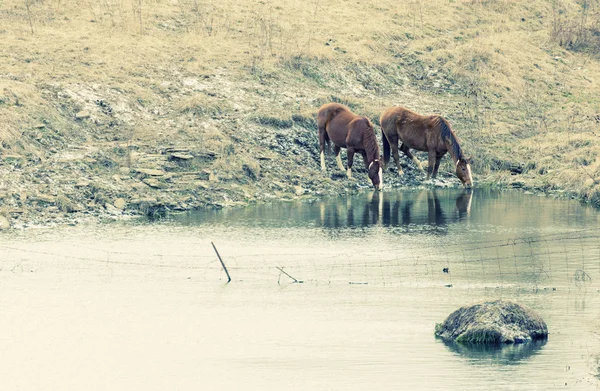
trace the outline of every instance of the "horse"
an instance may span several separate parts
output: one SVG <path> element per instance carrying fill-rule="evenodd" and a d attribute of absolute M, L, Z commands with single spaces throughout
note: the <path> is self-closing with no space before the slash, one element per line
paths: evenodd
<path fill-rule="evenodd" d="M 473 183 L 470 160 L 464 156 L 459 141 L 447 120 L 440 115 L 421 115 L 400 106 L 387 109 L 381 114 L 380 121 L 382 130 L 384 169 L 388 165 L 390 158 L 390 147 L 400 176 L 403 174 L 399 159 L 398 148 L 398 143 L 401 142 L 400 150 L 418 166 L 419 170 L 424 171 L 418 159 L 411 154 L 410 148 L 428 153 L 427 179 L 436 177 L 442 157 L 448 152 L 455 163 L 457 176 L 465 188 L 471 188 Z"/>
<path fill-rule="evenodd" d="M 333 141 L 337 165 L 339 169 L 346 172 L 348 178 L 351 179 L 354 154 L 359 153 L 363 156 L 363 160 L 367 169 L 369 177 L 375 189 L 381 190 L 383 186 L 381 156 L 373 125 L 369 119 L 355 114 L 346 106 L 336 103 L 322 105 L 317 114 L 317 122 L 320 150 L 321 170 L 326 172 L 324 148 Z M 345 171 L 339 155 L 341 148 L 347 148 L 348 168 Z"/>

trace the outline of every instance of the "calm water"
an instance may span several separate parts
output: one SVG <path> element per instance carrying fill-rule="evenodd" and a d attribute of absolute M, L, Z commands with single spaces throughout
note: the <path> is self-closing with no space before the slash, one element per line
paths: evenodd
<path fill-rule="evenodd" d="M 0 350 L 0 379 L 5 390 L 372 390 L 498 390 L 599 389 L 595 359 L 600 353 L 600 247 L 597 211 L 572 202 L 512 192 L 498 192 L 476 189 L 472 194 L 456 190 L 420 190 L 363 194 L 308 203 L 286 203 L 183 215 L 155 223 L 97 225 L 11 233 L 0 236 Z M 544 343 L 498 349 L 475 349 L 444 343 L 433 337 L 434 326 L 458 307 L 484 299 L 511 299 L 537 310 L 549 325 L 550 338 Z M 210 242 L 217 246 L 234 280 L 228 285 Z"/>

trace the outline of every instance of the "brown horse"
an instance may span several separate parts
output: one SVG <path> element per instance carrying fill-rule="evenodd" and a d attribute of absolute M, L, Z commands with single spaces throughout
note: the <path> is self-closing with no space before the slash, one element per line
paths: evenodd
<path fill-rule="evenodd" d="M 392 107 L 383 112 L 380 118 L 384 155 L 384 168 L 390 161 L 390 147 L 400 175 L 403 174 L 400 164 L 398 150 L 398 143 L 401 142 L 400 150 L 409 158 L 413 160 L 418 168 L 422 170 L 421 164 L 410 152 L 409 148 L 428 152 L 427 178 L 435 178 L 437 174 L 442 157 L 448 152 L 455 163 L 457 176 L 465 187 L 473 186 L 472 174 L 469 160 L 464 156 L 458 140 L 446 119 L 438 115 L 423 116 L 402 107 Z"/>
<path fill-rule="evenodd" d="M 374 187 L 380 191 L 383 185 L 382 174 L 382 167 L 379 147 L 372 124 L 368 118 L 356 115 L 346 106 L 336 103 L 330 103 L 322 106 L 317 112 L 317 122 L 319 137 L 320 148 L 321 170 L 326 171 L 324 153 L 325 143 L 333 142 L 337 165 L 341 171 L 345 171 L 339 154 L 342 147 L 347 149 L 348 163 L 347 174 L 348 178 L 352 178 L 352 169 L 354 154 L 359 152 L 363 157 L 364 163 Z"/>

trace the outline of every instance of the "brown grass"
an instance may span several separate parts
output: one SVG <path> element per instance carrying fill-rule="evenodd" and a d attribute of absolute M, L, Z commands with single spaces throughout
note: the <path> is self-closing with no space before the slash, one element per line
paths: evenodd
<path fill-rule="evenodd" d="M 596 195 L 598 173 L 600 94 L 600 64 L 593 54 L 597 46 L 595 30 L 599 9 L 597 0 L 586 0 L 585 16 L 581 11 L 582 3 L 574 0 L 515 2 L 506 0 L 486 1 L 383 1 L 358 3 L 345 0 L 293 2 L 281 0 L 259 2 L 180 0 L 27 1 L 5 0 L 0 7 L 0 35 L 5 49 L 0 56 L 0 137 L 3 149 L 14 149 L 45 156 L 49 146 L 37 139 L 36 124 L 47 123 L 47 128 L 60 130 L 61 137 L 86 141 L 128 139 L 130 143 L 167 144 L 197 142 L 197 148 L 223 153 L 237 143 L 234 133 L 240 131 L 250 138 L 252 126 L 288 127 L 305 121 L 293 122 L 294 115 L 305 119 L 325 101 L 342 101 L 375 120 L 386 106 L 400 104 L 423 113 L 439 113 L 448 117 L 468 152 L 474 156 L 475 181 L 508 182 L 515 180 L 503 169 L 496 170 L 494 161 L 511 161 L 534 167 L 518 178 L 536 187 L 566 187 L 585 196 Z M 94 104 L 97 95 L 112 103 L 113 112 L 108 114 Z M 78 110 L 91 110 L 92 120 L 73 122 L 73 117 Z M 250 162 L 246 171 L 261 174 Z M 242 160 L 235 169 L 244 172 Z M 448 161 L 442 169 L 451 170 Z"/>

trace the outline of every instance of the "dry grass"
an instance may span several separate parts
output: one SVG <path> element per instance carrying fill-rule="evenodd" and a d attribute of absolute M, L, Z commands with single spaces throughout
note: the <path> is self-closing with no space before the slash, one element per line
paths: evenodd
<path fill-rule="evenodd" d="M 376 120 L 384 108 L 397 103 L 424 113 L 438 112 L 449 118 L 469 153 L 475 157 L 474 169 L 480 178 L 502 182 L 515 180 L 497 168 L 496 160 L 536 165 L 522 176 L 542 187 L 565 186 L 584 195 L 597 194 L 600 97 L 600 64 L 593 54 L 599 8 L 597 0 L 532 1 L 526 4 L 505 0 L 483 1 L 460 0 L 352 2 L 345 0 L 295 2 L 283 0 L 256 2 L 189 0 L 18 1 L 6 0 L 0 3 L 0 35 L 5 49 L 0 55 L 0 136 L 3 148 L 29 151 L 42 157 L 49 146 L 37 140 L 36 126 L 41 122 L 63 134 L 87 140 L 125 140 L 150 143 L 198 142 L 201 148 L 225 154 L 236 142 L 230 133 L 248 123 L 287 128 L 295 124 L 308 127 L 314 110 L 326 101 L 341 101 Z M 91 110 L 96 126 L 71 121 L 76 110 Z M 93 105 L 96 94 L 111 102 L 114 113 L 109 115 Z M 259 178 L 262 173 L 249 164 L 246 171 Z M 64 92 L 87 90 L 86 96 Z"/>

